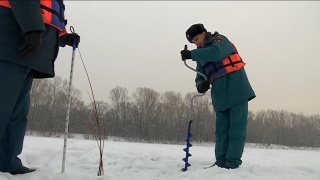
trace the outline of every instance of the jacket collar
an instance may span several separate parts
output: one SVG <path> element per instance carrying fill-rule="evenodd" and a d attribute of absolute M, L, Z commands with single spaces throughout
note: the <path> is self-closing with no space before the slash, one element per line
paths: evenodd
<path fill-rule="evenodd" d="M 212 43 L 213 39 L 217 36 L 220 35 L 216 30 L 213 35 L 211 32 L 207 32 L 204 40 L 204 47 L 211 43 Z"/>

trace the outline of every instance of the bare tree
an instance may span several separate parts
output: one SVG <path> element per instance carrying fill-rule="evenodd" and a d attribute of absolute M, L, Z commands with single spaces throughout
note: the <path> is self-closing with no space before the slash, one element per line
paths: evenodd
<path fill-rule="evenodd" d="M 125 137 L 125 135 L 127 130 L 127 126 L 126 126 L 128 119 L 129 102 L 128 91 L 126 88 L 123 88 L 118 86 L 116 87 L 110 91 L 110 98 L 112 102 L 113 113 L 112 114 L 114 124 L 113 132 L 113 136 L 118 136 Z M 120 134 L 118 134 L 117 130 L 120 130 Z"/>
<path fill-rule="evenodd" d="M 50 89 L 50 84 L 45 80 L 34 80 L 32 88 L 30 94 L 31 99 L 29 111 L 29 116 L 28 114 L 29 120 L 28 125 L 32 130 L 36 130 L 40 132 L 46 132 L 46 125 L 47 123 L 45 122 L 47 113 L 43 112 L 43 111 L 47 109 L 48 98 Z"/>
<path fill-rule="evenodd" d="M 101 146 L 100 152 L 102 155 L 103 145 L 103 136 L 109 135 L 122 137 L 128 139 L 133 139 L 173 143 L 181 143 L 185 138 L 190 111 L 190 99 L 195 94 L 194 92 L 186 94 L 184 98 L 178 93 L 171 91 L 160 94 L 153 89 L 142 87 L 136 89 L 133 93 L 133 98 L 128 96 L 128 89 L 118 86 L 110 91 L 109 97 L 111 101 L 110 107 L 105 101 L 94 102 L 93 104 L 87 105 L 83 102 L 80 91 L 74 88 L 72 92 L 72 104 L 70 114 L 70 132 L 75 133 L 91 134 Z M 272 110 L 271 109 L 254 112 L 249 111 L 248 118 L 247 137 L 246 141 L 254 143 L 273 144 L 277 144 L 289 146 L 306 147 L 320 147 L 320 115 L 308 116 L 289 112 L 282 110 Z M 53 136 L 63 132 L 67 105 L 67 98 L 68 82 L 58 76 L 52 79 L 40 80 L 34 80 L 31 92 L 31 100 L 29 114 L 28 130 L 33 131 L 39 131 L 42 135 Z M 193 141 L 204 142 L 214 141 L 215 117 L 211 103 L 210 93 L 203 97 L 196 98 L 193 105 L 192 118 L 194 122 L 192 126 Z M 95 133 L 95 131 L 100 131 L 101 137 Z"/>
<path fill-rule="evenodd" d="M 209 93 L 208 92 L 205 96 L 199 97 L 194 98 L 193 103 L 193 109 L 188 109 L 188 115 L 192 110 L 192 121 L 193 119 L 192 131 L 194 140 L 200 142 L 204 140 L 205 141 L 214 140 L 214 134 L 215 122 L 215 118 L 212 105 L 211 100 Z M 191 99 L 191 98 L 197 94 L 197 93 L 192 92 L 194 93 L 188 93 L 185 97 L 185 101 L 189 108 L 190 107 Z"/>
<path fill-rule="evenodd" d="M 150 130 L 154 127 L 153 124 L 157 118 L 159 105 L 159 93 L 149 88 L 141 87 L 136 89 L 136 90 L 133 94 L 133 99 L 134 99 L 132 112 L 134 122 L 135 122 L 138 132 L 140 135 L 140 137 L 146 140 L 149 140 L 149 136 Z"/>
<path fill-rule="evenodd" d="M 166 141 L 177 142 L 179 143 L 184 137 L 185 128 L 188 121 L 186 114 L 187 110 L 188 110 L 187 107 L 183 101 L 183 99 L 180 93 L 176 93 L 172 91 L 168 91 L 161 95 L 162 110 L 161 123 L 161 128 L 158 128 L 159 132 L 158 133 L 162 140 Z"/>

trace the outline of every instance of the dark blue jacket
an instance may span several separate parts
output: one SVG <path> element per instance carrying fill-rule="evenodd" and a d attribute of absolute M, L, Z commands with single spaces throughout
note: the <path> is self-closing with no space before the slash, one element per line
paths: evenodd
<path fill-rule="evenodd" d="M 0 61 L 7 61 L 22 65 L 31 68 L 35 70 L 34 78 L 47 78 L 54 77 L 54 62 L 57 56 L 59 48 L 59 34 L 58 30 L 48 25 L 45 25 L 43 22 L 39 1 L 30 0 L 16 1 L 10 1 L 11 9 L 0 6 Z M 18 54 L 18 48 L 24 40 L 24 33 L 28 32 L 30 31 L 43 31 L 43 37 L 42 46 L 40 50 L 35 54 L 30 57 L 26 58 L 22 57 Z"/>

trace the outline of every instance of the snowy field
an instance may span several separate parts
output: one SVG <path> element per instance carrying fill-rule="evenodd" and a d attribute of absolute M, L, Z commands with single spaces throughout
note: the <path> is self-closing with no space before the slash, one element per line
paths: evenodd
<path fill-rule="evenodd" d="M 238 169 L 232 170 L 228 170 L 215 167 L 207 169 L 204 168 L 214 163 L 214 149 L 213 145 L 195 145 L 189 149 L 192 155 L 189 160 L 192 165 L 187 172 L 182 172 L 181 169 L 185 163 L 181 160 L 185 155 L 183 149 L 186 145 L 175 145 L 153 144 L 120 142 L 109 140 L 105 141 L 104 162 L 105 175 L 101 177 L 96 176 L 98 168 L 98 150 L 96 141 L 79 139 L 68 139 L 66 167 L 66 172 L 61 175 L 63 142 L 63 138 L 50 138 L 26 136 L 24 148 L 21 158 L 24 164 L 29 167 L 38 167 L 36 172 L 25 175 L 12 176 L 7 173 L 0 173 L 0 180 L 104 180 L 151 180 L 155 179 L 172 180 L 207 180 L 211 179 L 224 180 L 296 180 L 320 180 L 320 149 L 291 149 L 275 146 L 269 149 L 258 147 L 246 146 L 243 157 L 243 165 Z"/>

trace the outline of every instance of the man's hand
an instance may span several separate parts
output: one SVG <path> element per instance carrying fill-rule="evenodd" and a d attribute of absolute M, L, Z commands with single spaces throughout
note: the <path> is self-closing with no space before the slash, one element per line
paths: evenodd
<path fill-rule="evenodd" d="M 80 36 L 78 34 L 74 33 L 70 33 L 65 35 L 66 36 L 65 40 L 65 44 L 71 46 L 72 48 L 75 42 L 75 47 L 77 48 L 80 42 Z"/>
<path fill-rule="evenodd" d="M 198 92 L 201 93 L 205 93 L 209 88 L 210 90 L 210 83 L 207 79 L 207 81 L 204 81 L 199 84 L 197 88 Z"/>
<path fill-rule="evenodd" d="M 25 39 L 23 43 L 19 46 L 18 51 L 21 56 L 25 57 L 29 57 L 36 53 L 41 48 L 42 42 L 42 32 L 40 31 L 32 31 L 25 33 Z"/>
<path fill-rule="evenodd" d="M 187 49 L 181 51 L 181 57 L 184 62 L 186 59 L 191 59 L 191 51 L 189 50 L 185 50 Z"/>
<path fill-rule="evenodd" d="M 181 54 L 182 61 L 185 61 L 187 59 L 191 59 L 191 50 L 190 52 L 187 48 L 187 45 L 185 45 L 184 48 L 185 49 L 180 52 Z"/>

